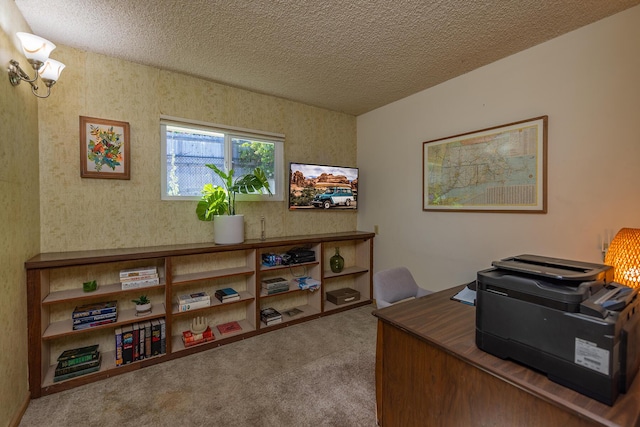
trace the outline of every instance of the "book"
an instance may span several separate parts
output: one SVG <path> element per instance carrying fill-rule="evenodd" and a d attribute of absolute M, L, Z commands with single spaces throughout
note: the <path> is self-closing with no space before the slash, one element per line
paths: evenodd
<path fill-rule="evenodd" d="M 178 304 L 182 305 L 200 301 L 210 301 L 210 296 L 205 292 L 199 292 L 197 293 L 196 293 L 180 295 L 177 297 L 178 301 Z"/>
<path fill-rule="evenodd" d="M 273 324 L 280 323 L 282 322 L 282 318 L 273 318 L 275 319 L 271 319 L 264 322 L 266 326 L 269 326 Z"/>
<path fill-rule="evenodd" d="M 58 376 L 54 376 L 53 381 L 56 382 L 62 381 L 68 379 L 84 375 L 89 373 L 98 371 L 100 369 L 100 365 L 88 368 L 78 371 Z"/>
<path fill-rule="evenodd" d="M 146 331 L 145 326 L 145 322 L 141 322 L 140 324 L 139 322 L 139 359 L 141 360 L 146 358 L 146 351 L 145 347 L 146 341 L 145 335 Z"/>
<path fill-rule="evenodd" d="M 58 364 L 54 372 L 54 376 L 59 376 L 68 374 L 74 372 L 97 366 L 99 367 L 101 363 L 101 356 L 99 353 L 97 358 L 93 360 L 71 366 L 61 366 L 62 362 L 58 362 Z"/>
<path fill-rule="evenodd" d="M 269 307 L 269 308 L 262 309 L 260 312 L 261 319 L 265 324 L 269 325 L 271 324 L 280 322 L 282 320 L 282 316 L 280 312 L 279 312 L 273 308 Z"/>
<path fill-rule="evenodd" d="M 281 277 L 277 277 L 275 278 L 274 278 L 262 280 L 261 285 L 262 283 L 262 288 L 266 289 L 270 289 L 275 287 L 282 286 L 283 284 L 288 286 L 288 282 L 285 278 Z"/>
<path fill-rule="evenodd" d="M 166 352 L 166 325 L 165 320 L 166 319 L 163 318 L 159 319 L 160 327 L 160 354 L 165 354 Z"/>
<path fill-rule="evenodd" d="M 97 354 L 99 346 L 98 344 L 82 347 L 66 350 L 61 353 L 57 359 L 58 362 L 73 359 L 89 354 Z"/>
<path fill-rule="evenodd" d="M 80 330 L 87 329 L 116 322 L 118 318 L 114 318 L 98 321 L 78 324 L 74 324 L 72 329 L 75 330 Z"/>
<path fill-rule="evenodd" d="M 287 315 L 292 317 L 303 312 L 303 310 L 296 308 L 291 308 L 293 309 L 285 310 L 284 313 L 287 314 Z"/>
<path fill-rule="evenodd" d="M 223 298 L 219 297 L 217 298 L 221 301 L 220 302 L 224 303 L 232 301 L 236 301 L 241 299 L 239 294 L 234 295 L 236 296 L 221 297 Z"/>
<path fill-rule="evenodd" d="M 126 325 L 122 327 L 122 343 L 123 351 L 122 349 L 123 361 L 123 365 L 129 364 L 129 363 L 133 362 L 133 329 L 132 325 Z"/>
<path fill-rule="evenodd" d="M 196 334 L 189 330 L 183 331 L 182 335 L 182 339 L 185 344 L 203 341 L 204 339 L 209 338 L 214 339 L 214 333 L 208 325 L 205 331 Z"/>
<path fill-rule="evenodd" d="M 121 279 L 125 278 L 136 277 L 154 274 L 157 274 L 157 267 L 153 266 L 148 267 L 134 268 L 128 269 L 124 269 L 120 271 L 119 275 Z"/>
<path fill-rule="evenodd" d="M 237 321 L 233 321 L 222 324 L 220 324 L 216 326 L 220 333 L 223 335 L 235 332 L 240 331 L 243 329 Z"/>
<path fill-rule="evenodd" d="M 82 317 L 99 315 L 109 313 L 113 313 L 117 312 L 117 301 L 108 301 L 106 302 L 96 303 L 92 304 L 88 304 L 75 307 L 75 308 L 72 314 L 72 318 L 78 318 Z"/>
<path fill-rule="evenodd" d="M 99 352 L 95 352 L 97 353 L 88 354 L 77 357 L 72 359 L 60 361 L 58 362 L 58 366 L 63 368 L 65 367 L 69 367 L 88 362 L 95 360 L 99 357 Z"/>
<path fill-rule="evenodd" d="M 133 361 L 135 361 L 139 360 L 140 355 L 139 350 L 139 324 L 137 323 L 132 324 L 133 330 Z"/>
<path fill-rule="evenodd" d="M 118 317 L 116 311 L 111 313 L 96 315 L 74 318 L 72 323 L 75 325 L 87 323 L 91 323 L 103 320 L 113 319 Z"/>
<path fill-rule="evenodd" d="M 271 295 L 275 294 L 289 291 L 289 286 L 287 285 L 286 287 L 278 288 L 274 288 L 266 290 L 263 292 L 267 295 Z"/>
<path fill-rule="evenodd" d="M 151 355 L 156 356 L 161 354 L 161 331 L 160 322 L 156 319 L 151 320 Z"/>
<path fill-rule="evenodd" d="M 215 340 L 215 336 L 213 332 L 209 326 L 201 333 L 197 334 L 192 333 L 190 330 L 183 332 L 182 339 L 185 347 L 189 347 L 206 342 Z"/>
<path fill-rule="evenodd" d="M 127 283 L 131 282 L 142 281 L 152 279 L 156 279 L 160 276 L 156 273 L 152 274 L 144 275 L 137 276 L 134 276 L 122 278 L 120 278 L 120 282 L 123 283 Z"/>
<path fill-rule="evenodd" d="M 154 286 L 159 284 L 159 278 L 154 278 L 142 280 L 135 280 L 133 281 L 121 282 L 121 286 L 122 290 L 134 289 L 147 287 Z"/>
<path fill-rule="evenodd" d="M 222 301 L 229 298 L 234 298 L 237 296 L 239 299 L 239 295 L 238 292 L 234 290 L 235 289 L 228 287 L 230 288 L 226 288 L 220 289 L 215 292 L 215 296 L 220 300 Z"/>
<path fill-rule="evenodd" d="M 152 340 L 152 332 L 151 321 L 146 321 L 144 322 L 145 330 L 145 358 L 150 358 L 152 355 L 152 348 L 151 344 Z"/>
<path fill-rule="evenodd" d="M 183 312 L 192 310 L 205 307 L 209 307 L 211 304 L 210 300 L 202 300 L 204 301 L 199 301 L 191 303 L 183 304 L 178 304 L 178 310 L 179 312 Z"/>
<path fill-rule="evenodd" d="M 200 340 L 186 343 L 184 343 L 185 348 L 191 347 L 196 345 L 201 344 L 205 342 L 209 342 L 215 340 L 215 336 L 211 336 L 211 337 L 204 338 Z"/>
<path fill-rule="evenodd" d="M 115 365 L 120 367 L 123 363 L 122 354 L 122 328 L 116 328 L 115 331 Z"/>

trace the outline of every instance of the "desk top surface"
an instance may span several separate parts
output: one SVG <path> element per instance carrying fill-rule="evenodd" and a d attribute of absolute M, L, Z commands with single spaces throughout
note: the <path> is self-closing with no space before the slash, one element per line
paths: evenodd
<path fill-rule="evenodd" d="M 635 380 L 627 393 L 619 396 L 615 404 L 611 407 L 551 381 L 544 375 L 515 362 L 498 358 L 477 348 L 475 341 L 475 307 L 451 300 L 452 296 L 462 289 L 463 285 L 400 304 L 374 311 L 374 315 L 382 321 L 390 324 L 488 373 L 511 383 L 525 391 L 583 417 L 607 426 L 629 426 L 640 425 L 640 380 Z"/>

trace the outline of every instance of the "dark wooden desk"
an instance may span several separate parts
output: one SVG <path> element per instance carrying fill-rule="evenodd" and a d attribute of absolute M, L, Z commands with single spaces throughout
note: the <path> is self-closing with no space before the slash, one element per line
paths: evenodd
<path fill-rule="evenodd" d="M 500 359 L 478 349 L 475 344 L 475 307 L 449 300 L 462 286 L 397 305 L 374 311 L 378 319 L 376 374 L 376 395 L 378 424 L 384 427 L 402 426 L 562 426 L 640 426 L 640 380 L 636 379 L 628 393 L 620 395 L 613 408 L 548 380 L 544 375 L 514 362 Z"/>

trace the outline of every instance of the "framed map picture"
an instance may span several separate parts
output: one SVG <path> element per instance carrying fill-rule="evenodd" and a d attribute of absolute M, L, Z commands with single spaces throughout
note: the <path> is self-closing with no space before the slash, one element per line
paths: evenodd
<path fill-rule="evenodd" d="M 423 211 L 497 212 L 506 213 L 547 213 L 546 199 L 547 171 L 546 165 L 548 116 L 543 116 L 535 118 L 423 143 Z"/>
<path fill-rule="evenodd" d="M 80 151 L 81 177 L 86 178 L 119 179 L 130 180 L 129 123 L 88 117 L 80 116 Z"/>

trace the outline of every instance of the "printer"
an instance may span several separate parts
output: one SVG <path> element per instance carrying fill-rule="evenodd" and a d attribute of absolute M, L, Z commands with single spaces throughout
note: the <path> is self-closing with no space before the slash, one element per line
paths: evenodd
<path fill-rule="evenodd" d="M 492 267 L 477 273 L 476 294 L 476 345 L 482 350 L 504 359 L 511 359 L 542 372 L 551 380 L 609 405 L 613 405 L 618 395 L 627 391 L 640 366 L 640 300 L 635 289 L 613 282 L 613 267 L 604 265 L 525 254 L 492 262 Z"/>

